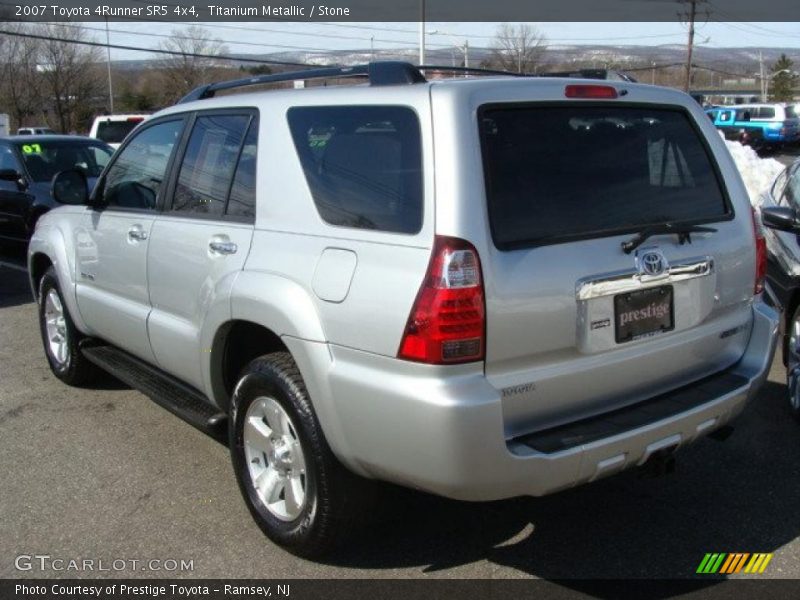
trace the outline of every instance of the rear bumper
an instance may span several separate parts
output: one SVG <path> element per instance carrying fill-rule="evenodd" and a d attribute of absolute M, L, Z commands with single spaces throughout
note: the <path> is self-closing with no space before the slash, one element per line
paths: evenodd
<path fill-rule="evenodd" d="M 760 300 L 753 304 L 754 319 L 750 340 L 740 361 L 722 373 L 684 389 L 637 405 L 650 414 L 616 419 L 618 427 L 597 430 L 597 423 L 581 422 L 583 437 L 575 437 L 576 431 L 549 432 L 549 443 L 527 436 L 505 439 L 500 396 L 475 366 L 449 367 L 446 378 L 440 367 L 428 367 L 331 346 L 327 378 L 320 391 L 335 407 L 333 411 L 323 408 L 322 424 L 335 452 L 349 467 L 362 474 L 462 500 L 493 500 L 524 495 L 540 496 L 591 481 L 645 462 L 655 452 L 684 445 L 728 423 L 756 393 L 767 376 L 773 358 L 779 321 L 777 312 Z"/>

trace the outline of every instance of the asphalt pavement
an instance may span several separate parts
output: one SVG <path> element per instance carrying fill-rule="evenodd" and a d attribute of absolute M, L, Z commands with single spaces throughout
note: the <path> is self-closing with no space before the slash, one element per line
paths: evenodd
<path fill-rule="evenodd" d="M 387 491 L 380 516 L 328 559 L 316 563 L 299 559 L 270 543 L 252 521 L 237 490 L 227 448 L 110 377 L 88 389 L 69 388 L 50 374 L 41 347 L 35 310 L 27 284 L 22 252 L 0 255 L 0 516 L 0 577 L 118 577 L 358 578 L 676 578 L 693 577 L 706 552 L 762 552 L 775 553 L 763 577 L 800 578 L 800 425 L 793 421 L 786 406 L 784 372 L 778 357 L 762 392 L 736 421 L 734 434 L 724 442 L 706 438 L 678 453 L 676 472 L 657 478 L 644 478 L 635 471 L 545 498 L 476 504 L 456 502 L 411 492 Z M 53 559 L 111 561 L 191 561 L 192 569 L 181 572 L 142 570 L 141 563 L 115 571 L 18 570 L 19 556 L 48 555 Z"/>

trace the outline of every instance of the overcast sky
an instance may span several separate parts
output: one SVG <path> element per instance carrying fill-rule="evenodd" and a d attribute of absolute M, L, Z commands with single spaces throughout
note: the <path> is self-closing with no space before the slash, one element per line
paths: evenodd
<path fill-rule="evenodd" d="M 208 28 L 211 33 L 225 43 L 231 53 L 265 53 L 299 50 L 315 51 L 370 48 L 371 43 L 376 49 L 391 48 L 417 48 L 419 23 L 278 23 L 274 22 L 218 23 L 194 23 Z M 679 23 L 542 23 L 532 24 L 545 34 L 549 44 L 607 44 L 621 45 L 640 44 L 647 45 L 682 44 L 686 42 L 686 27 Z M 734 23 L 711 22 L 698 24 L 696 43 L 713 47 L 777 47 L 800 48 L 800 28 L 797 23 Z M 468 40 L 471 47 L 489 46 L 498 23 L 447 23 L 426 23 L 426 43 L 429 48 L 450 47 Z M 174 30 L 186 26 L 180 23 L 111 22 L 109 26 L 112 44 L 154 48 Z M 148 58 L 147 53 L 115 50 L 111 56 L 115 60 Z M 97 41 L 105 41 L 104 23 L 84 23 Z"/>

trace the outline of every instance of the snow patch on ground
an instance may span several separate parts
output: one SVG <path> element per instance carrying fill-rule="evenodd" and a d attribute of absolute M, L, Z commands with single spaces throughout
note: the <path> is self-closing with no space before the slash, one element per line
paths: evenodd
<path fill-rule="evenodd" d="M 769 189 L 776 177 L 786 167 L 775 159 L 766 159 L 759 157 L 753 149 L 738 142 L 725 140 L 725 142 L 739 170 L 748 192 L 752 205 L 757 208 L 761 205 L 763 196 Z"/>

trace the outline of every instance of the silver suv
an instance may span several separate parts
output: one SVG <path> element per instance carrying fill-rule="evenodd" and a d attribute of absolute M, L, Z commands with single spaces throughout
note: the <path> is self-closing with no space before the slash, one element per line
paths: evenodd
<path fill-rule="evenodd" d="M 29 246 L 29 272 L 38 303 L 45 353 L 55 375 L 68 384 L 85 383 L 99 365 L 191 422 L 212 431 L 227 424 L 233 464 L 245 502 L 267 536 L 300 555 L 319 555 L 363 512 L 373 480 L 388 481 L 453 498 L 477 501 L 553 493 L 655 460 L 729 423 L 764 381 L 774 353 L 778 316 L 761 298 L 766 254 L 741 180 L 722 140 L 699 106 L 684 93 L 635 83 L 548 78 L 489 77 L 426 81 L 419 70 L 405 63 L 374 63 L 369 66 L 267 76 L 204 86 L 177 105 L 154 115 L 127 138 L 88 197 L 81 173 L 66 171 L 54 177 L 53 194 L 64 206 L 43 217 Z M 290 79 L 338 78 L 367 76 L 368 86 L 321 86 L 213 96 L 220 90 Z"/>

